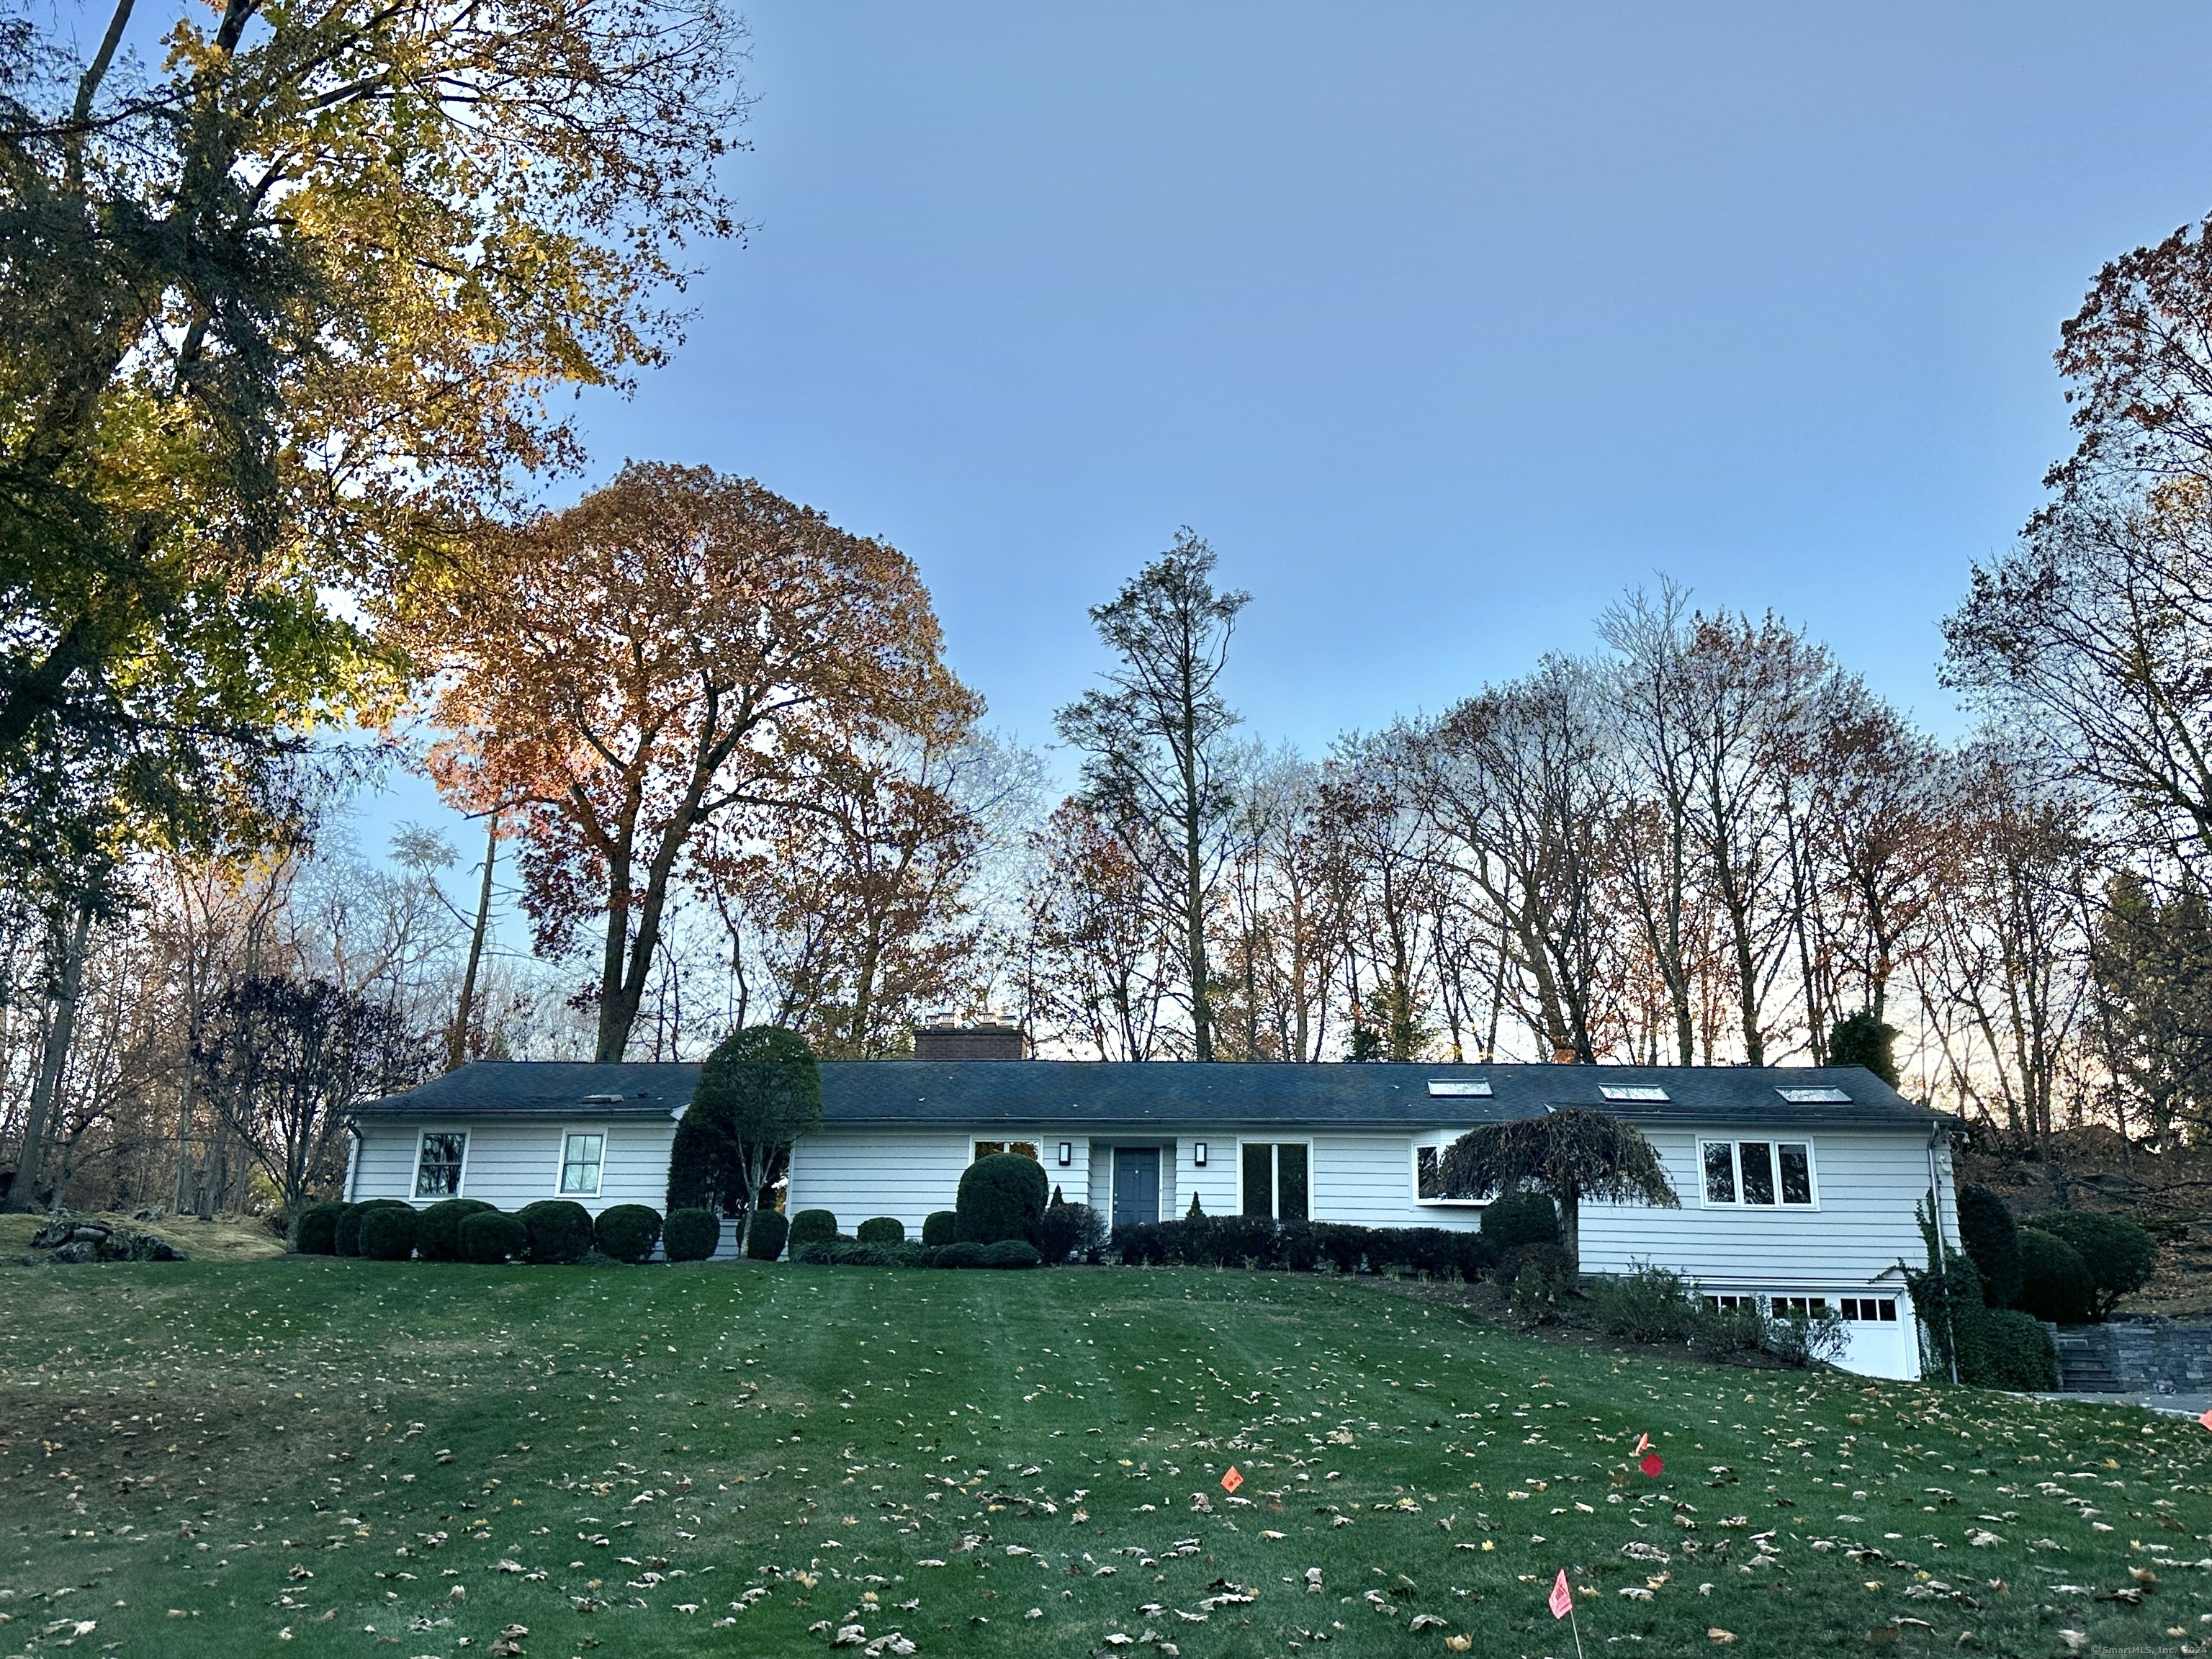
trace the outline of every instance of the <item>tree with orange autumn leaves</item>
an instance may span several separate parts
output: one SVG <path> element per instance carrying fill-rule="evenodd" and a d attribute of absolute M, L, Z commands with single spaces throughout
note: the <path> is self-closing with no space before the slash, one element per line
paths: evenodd
<path fill-rule="evenodd" d="M 431 776 L 447 801 L 470 813 L 505 810 L 520 839 L 525 901 L 540 950 L 567 953 L 596 927 L 597 1060 L 620 1060 L 647 985 L 674 890 L 704 876 L 695 855 L 710 828 L 726 840 L 740 816 L 802 814 L 822 806 L 872 748 L 904 736 L 940 742 L 974 722 L 981 703 L 942 663 L 940 629 L 915 565 L 894 547 L 847 532 L 750 481 L 675 465 L 634 464 L 573 508 L 481 534 L 406 600 L 395 623 L 429 690 L 422 711 L 441 734 L 427 757 Z"/>

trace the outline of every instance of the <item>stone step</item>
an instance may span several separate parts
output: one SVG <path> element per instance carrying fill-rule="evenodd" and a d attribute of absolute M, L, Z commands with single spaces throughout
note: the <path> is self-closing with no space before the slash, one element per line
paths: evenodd
<path fill-rule="evenodd" d="M 2122 1382 L 2112 1367 L 2103 1343 L 2096 1340 L 2071 1333 L 2054 1332 L 2053 1339 L 2058 1370 L 2058 1387 L 2063 1392 L 2110 1393 L 2122 1391 Z"/>

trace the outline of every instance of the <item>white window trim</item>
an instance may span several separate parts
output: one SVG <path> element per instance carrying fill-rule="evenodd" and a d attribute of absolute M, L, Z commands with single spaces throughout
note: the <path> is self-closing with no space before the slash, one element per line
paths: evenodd
<path fill-rule="evenodd" d="M 1699 1135 L 1695 1141 L 1695 1177 L 1701 1208 L 1751 1212 L 1761 1214 L 1802 1214 L 1821 1211 L 1821 1189 L 1815 1143 L 1811 1137 L 1749 1132 L 1725 1137 Z M 1760 1140 L 1775 1149 L 1777 1201 L 1771 1205 L 1747 1203 L 1742 1197 L 1743 1188 L 1737 1146 L 1741 1140 Z M 1787 1204 L 1779 1200 L 1779 1147 L 1784 1144 L 1805 1146 L 1812 1202 L 1808 1204 Z M 1705 1184 L 1705 1149 L 1709 1145 L 1729 1146 L 1736 1199 L 1726 1201 L 1709 1198 Z"/>
<path fill-rule="evenodd" d="M 1440 1162 L 1443 1151 L 1459 1139 L 1466 1131 L 1443 1132 L 1440 1138 L 1416 1135 L 1410 1146 L 1408 1154 L 1408 1190 L 1415 1205 L 1427 1208 L 1480 1209 L 1486 1206 L 1490 1200 L 1456 1198 L 1425 1198 L 1420 1194 L 1419 1155 L 1423 1150 L 1435 1150 L 1438 1154 Z"/>
<path fill-rule="evenodd" d="M 571 1200 L 594 1199 L 601 1196 L 604 1186 L 605 1169 L 610 1139 L 605 1126 L 586 1125 L 562 1127 L 556 1146 L 556 1155 L 551 1196 Z M 587 1193 L 562 1191 L 561 1184 L 567 1160 L 566 1154 L 568 1138 L 579 1134 L 597 1134 L 601 1141 L 598 1178 L 592 1189 Z"/>
<path fill-rule="evenodd" d="M 459 1128 L 423 1127 L 417 1129 L 416 1159 L 410 1168 L 409 1201 L 414 1203 L 442 1201 L 439 1195 L 424 1194 L 417 1191 L 422 1164 L 423 1142 L 428 1135 L 459 1133 L 463 1139 L 461 1164 L 453 1194 L 444 1196 L 458 1197 L 465 1195 L 470 1153 L 473 1144 L 472 1127 L 465 1126 Z"/>
<path fill-rule="evenodd" d="M 1314 1146 L 1310 1138 L 1293 1136 L 1237 1140 L 1233 1215 L 1243 1216 L 1243 1150 L 1247 1145 L 1274 1146 L 1297 1145 L 1306 1147 L 1307 1182 L 1307 1223 L 1314 1222 L 1316 1207 Z M 1271 1218 L 1280 1220 L 1280 1159 L 1270 1153 Z"/>

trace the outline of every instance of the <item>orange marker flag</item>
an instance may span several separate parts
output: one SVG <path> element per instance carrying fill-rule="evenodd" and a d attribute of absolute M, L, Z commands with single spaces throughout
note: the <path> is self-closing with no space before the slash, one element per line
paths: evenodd
<path fill-rule="evenodd" d="M 1244 1478 L 1232 1463 L 1223 1476 L 1219 1483 L 1225 1491 L 1232 1495 L 1244 1484 Z"/>
<path fill-rule="evenodd" d="M 2199 1423 L 2209 1430 L 2212 1430 L 2212 1409 L 2209 1409 L 2197 1419 Z"/>
<path fill-rule="evenodd" d="M 1550 1595 L 1548 1604 L 1555 1620 L 1567 1617 L 1573 1608 L 1573 1599 L 1565 1571 L 1563 1568 L 1559 1573 Z"/>
<path fill-rule="evenodd" d="M 1648 1433 L 1639 1433 L 1638 1440 L 1632 1455 L 1640 1455 L 1650 1449 L 1650 1437 Z"/>

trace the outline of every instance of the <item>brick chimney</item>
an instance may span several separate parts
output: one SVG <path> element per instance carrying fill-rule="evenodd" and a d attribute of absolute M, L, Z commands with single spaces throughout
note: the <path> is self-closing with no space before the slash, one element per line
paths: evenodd
<path fill-rule="evenodd" d="M 915 1027 L 913 1033 L 915 1058 L 924 1060 L 1018 1060 L 1026 1058 L 1026 1036 L 1013 1020 L 988 1014 L 964 1024 L 951 1014 L 933 1016 Z"/>

